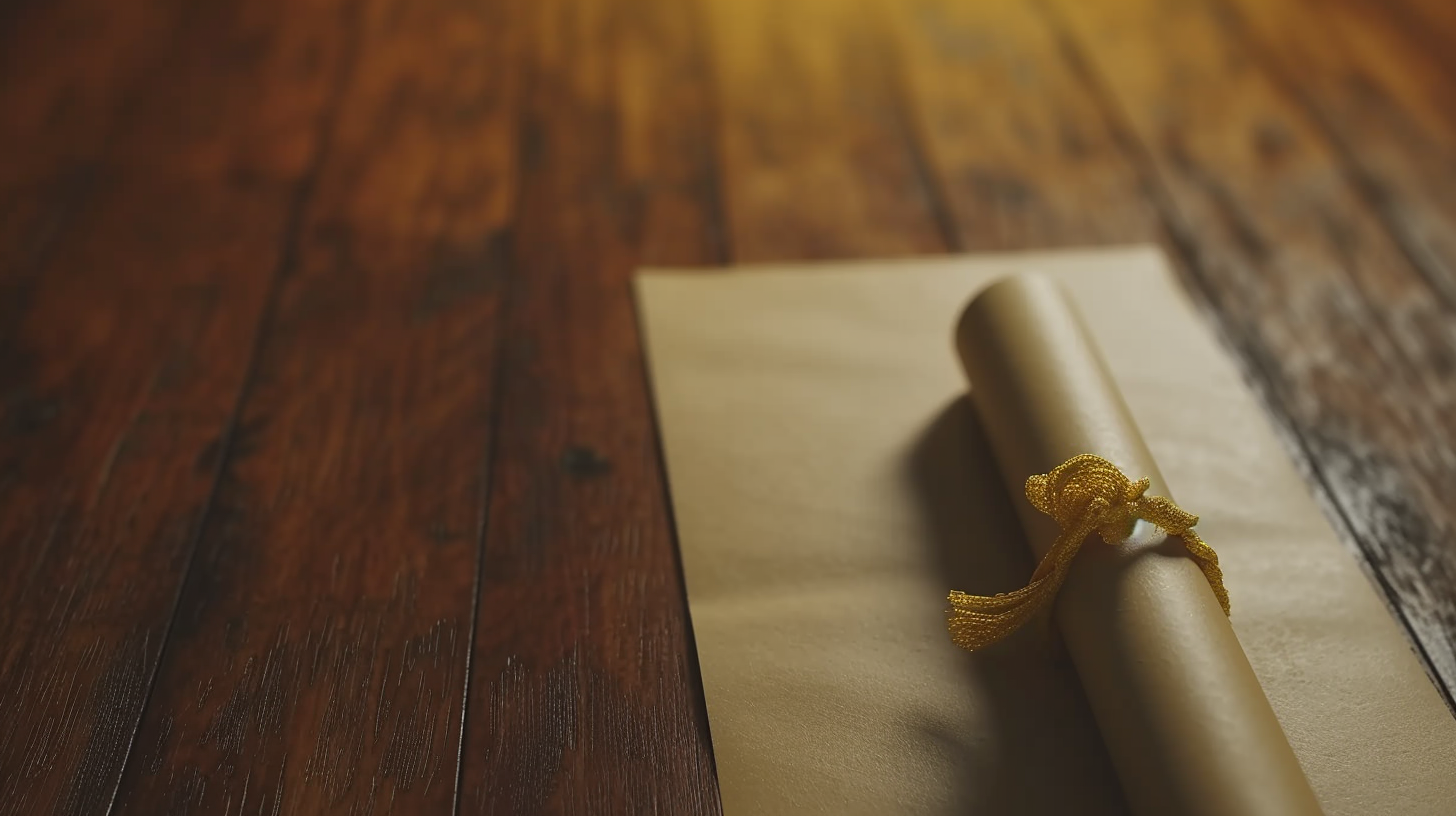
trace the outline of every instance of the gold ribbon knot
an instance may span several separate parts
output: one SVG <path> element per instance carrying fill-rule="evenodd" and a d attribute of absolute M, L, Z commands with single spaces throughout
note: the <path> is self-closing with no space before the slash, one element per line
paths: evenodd
<path fill-rule="evenodd" d="M 1166 497 L 1143 495 L 1151 483 L 1146 477 L 1133 482 L 1112 463 L 1096 455 L 1084 454 L 1070 458 L 1048 473 L 1027 478 L 1025 496 L 1037 510 L 1053 518 L 1061 531 L 1035 570 L 1027 587 L 989 597 L 953 591 L 949 594 L 948 628 L 953 642 L 971 652 L 986 647 L 1011 634 L 1054 599 L 1084 541 L 1095 531 L 1109 544 L 1117 544 L 1129 536 L 1137 519 L 1142 519 L 1183 540 L 1188 553 L 1200 567 L 1226 615 L 1229 611 L 1229 601 L 1216 553 L 1192 529 L 1199 519 L 1181 509 Z"/>

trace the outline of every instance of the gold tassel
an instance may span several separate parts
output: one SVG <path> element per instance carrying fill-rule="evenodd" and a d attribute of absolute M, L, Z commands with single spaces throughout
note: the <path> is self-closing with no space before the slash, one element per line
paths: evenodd
<path fill-rule="evenodd" d="M 1143 519 L 1182 539 L 1190 555 L 1200 567 L 1227 616 L 1231 607 L 1216 554 L 1192 528 L 1199 518 L 1185 512 L 1164 496 L 1143 497 L 1150 484 L 1147 478 L 1133 482 L 1112 463 L 1096 455 L 1084 454 L 1072 457 L 1045 475 L 1035 475 L 1027 479 L 1024 492 L 1032 505 L 1055 520 L 1061 531 L 1035 570 L 1027 587 L 989 597 L 949 592 L 948 628 L 953 642 L 970 651 L 982 649 L 1013 633 L 1054 599 L 1084 541 L 1096 530 L 1107 544 L 1117 544 L 1128 536 L 1136 520 Z"/>

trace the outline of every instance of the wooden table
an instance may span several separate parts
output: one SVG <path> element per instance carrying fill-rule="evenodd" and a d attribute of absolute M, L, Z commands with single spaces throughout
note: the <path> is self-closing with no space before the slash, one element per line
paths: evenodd
<path fill-rule="evenodd" d="M 1149 241 L 1162 243 L 1255 385 L 1335 523 L 1358 552 L 1447 693 L 1456 688 L 1456 103 L 1456 7 L 1444 0 L 615 0 L 54 0 L 0 8 L 0 545 L 0 813 L 709 813 L 718 809 L 710 746 L 628 281 L 635 267 L 886 256 Z"/>

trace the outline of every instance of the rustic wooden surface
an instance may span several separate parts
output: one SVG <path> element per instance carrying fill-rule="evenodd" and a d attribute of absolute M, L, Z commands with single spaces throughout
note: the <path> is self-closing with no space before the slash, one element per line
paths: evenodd
<path fill-rule="evenodd" d="M 556 0 L 9 1 L 0 14 L 0 548 L 0 813 L 716 813 L 716 783 L 628 283 L 634 267 L 861 257 L 1159 241 L 1241 362 L 1335 524 L 1362 558 L 1448 698 L 1456 685 L 1456 346 L 1456 14 L 1445 0 Z"/>

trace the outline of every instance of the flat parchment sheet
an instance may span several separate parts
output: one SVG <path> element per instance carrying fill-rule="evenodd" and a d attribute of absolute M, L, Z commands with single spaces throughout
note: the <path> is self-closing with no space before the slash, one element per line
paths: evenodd
<path fill-rule="evenodd" d="M 964 654 L 950 643 L 943 619 L 948 588 L 988 595 L 1022 586 L 1033 567 L 1011 504 L 1025 499 L 1003 486 L 969 402 L 950 337 L 960 310 L 978 290 L 1002 275 L 1035 270 L 1060 279 L 1078 303 L 1177 502 L 1201 518 L 1198 528 L 1220 554 L 1233 602 L 1233 626 L 1327 814 L 1456 814 L 1456 724 L 1386 609 L 1317 509 L 1255 401 L 1152 247 L 709 272 L 651 272 L 638 279 L 638 292 L 725 814 L 1123 814 L 1122 794 L 1075 676 L 1053 635 L 1030 631 L 983 654 Z"/>

